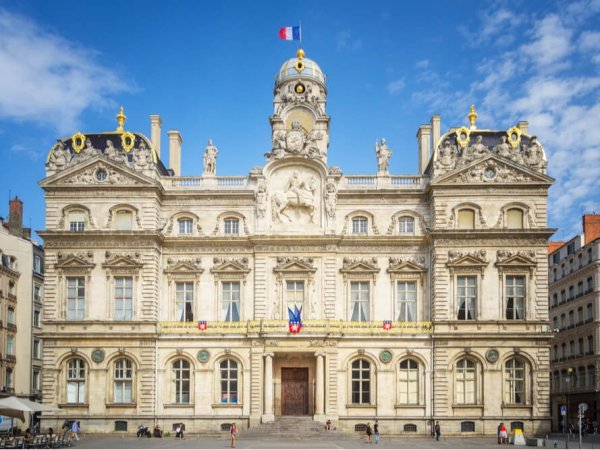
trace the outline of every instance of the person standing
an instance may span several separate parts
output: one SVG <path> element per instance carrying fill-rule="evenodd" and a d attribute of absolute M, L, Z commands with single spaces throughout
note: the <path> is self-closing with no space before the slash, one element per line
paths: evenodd
<path fill-rule="evenodd" d="M 375 439 L 375 443 L 378 444 L 378 443 L 381 438 L 379 430 L 378 421 L 376 420 L 373 427 Z"/>
<path fill-rule="evenodd" d="M 73 422 L 71 428 L 71 432 L 72 438 L 76 440 L 77 441 L 79 441 L 79 437 L 78 435 L 80 428 L 79 423 L 81 423 L 77 420 Z"/>
<path fill-rule="evenodd" d="M 499 430 L 499 438 L 500 444 L 508 444 L 508 438 L 507 429 L 504 423 L 500 423 Z"/>
<path fill-rule="evenodd" d="M 366 429 L 365 442 L 368 443 L 372 443 L 372 429 L 370 423 L 367 423 Z"/>
<path fill-rule="evenodd" d="M 437 441 L 441 440 L 440 439 L 441 433 L 441 428 L 439 422 L 440 421 L 436 421 L 434 429 L 436 440 Z"/>
<path fill-rule="evenodd" d="M 231 448 L 235 448 L 238 435 L 238 432 L 237 427 L 235 423 L 232 423 L 230 428 L 231 440 Z"/>

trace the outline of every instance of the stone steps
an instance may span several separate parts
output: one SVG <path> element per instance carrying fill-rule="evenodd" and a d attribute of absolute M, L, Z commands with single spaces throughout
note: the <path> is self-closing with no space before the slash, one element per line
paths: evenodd
<path fill-rule="evenodd" d="M 338 434 L 338 432 L 325 433 L 325 424 L 320 422 L 315 421 L 310 417 L 285 416 L 276 418 L 275 422 L 261 424 L 247 431 L 245 434 L 249 436 L 261 436 L 278 437 L 282 438 L 289 437 L 297 438 L 321 436 Z"/>

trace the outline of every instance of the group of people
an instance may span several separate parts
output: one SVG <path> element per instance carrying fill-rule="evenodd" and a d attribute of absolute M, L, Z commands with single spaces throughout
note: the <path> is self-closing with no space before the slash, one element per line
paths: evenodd
<path fill-rule="evenodd" d="M 365 433 L 365 442 L 367 443 L 371 443 L 375 442 L 375 444 L 378 444 L 381 438 L 381 436 L 379 430 L 379 425 L 377 420 L 375 420 L 375 422 L 373 426 L 373 428 L 371 428 L 370 422 L 367 423 Z M 374 439 L 373 441 L 373 437 L 374 435 Z"/>

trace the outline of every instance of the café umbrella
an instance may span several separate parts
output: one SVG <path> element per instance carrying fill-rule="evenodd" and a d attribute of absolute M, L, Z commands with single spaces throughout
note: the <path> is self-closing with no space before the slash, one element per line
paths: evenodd
<path fill-rule="evenodd" d="M 25 420 L 25 413 L 27 412 L 31 413 L 41 411 L 54 411 L 58 410 L 54 407 L 40 403 L 35 402 L 22 398 L 18 398 L 13 396 L 0 399 L 0 415 L 7 416 L 13 418 L 17 418 L 24 422 Z"/>

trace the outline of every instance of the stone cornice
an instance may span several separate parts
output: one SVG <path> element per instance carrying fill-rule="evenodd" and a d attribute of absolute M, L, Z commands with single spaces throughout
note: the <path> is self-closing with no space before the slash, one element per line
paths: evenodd
<path fill-rule="evenodd" d="M 505 238 L 519 238 L 542 239 L 548 239 L 558 230 L 554 228 L 524 229 L 493 229 L 470 229 L 466 230 L 452 229 L 437 229 L 429 232 L 429 234 L 434 241 L 437 239 L 464 239 L 466 238 L 471 240 L 478 239 Z"/>

